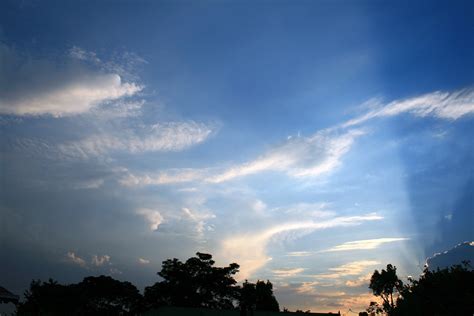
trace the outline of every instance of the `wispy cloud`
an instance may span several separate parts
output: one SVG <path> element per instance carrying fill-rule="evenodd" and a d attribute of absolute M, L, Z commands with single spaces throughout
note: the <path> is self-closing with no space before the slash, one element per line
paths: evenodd
<path fill-rule="evenodd" d="M 375 249 L 384 244 L 389 243 L 400 241 L 405 241 L 410 239 L 407 238 L 380 238 L 376 239 L 373 239 L 353 241 L 344 243 L 333 247 L 322 252 L 336 252 L 341 251 L 362 250 L 366 250 Z"/>
<path fill-rule="evenodd" d="M 194 222 L 195 229 L 198 235 L 201 236 L 204 232 L 206 228 L 206 221 L 210 219 L 215 218 L 215 215 L 209 212 L 199 212 L 192 210 L 189 208 L 184 207 L 182 210 L 185 215 L 185 217 L 193 222 Z"/>
<path fill-rule="evenodd" d="M 150 263 L 150 260 L 143 258 L 138 258 L 138 262 L 141 264 L 146 265 Z"/>
<path fill-rule="evenodd" d="M 276 277 L 281 278 L 288 277 L 292 277 L 297 275 L 301 273 L 306 269 L 303 268 L 292 268 L 288 269 L 278 269 L 272 270 L 272 272 Z"/>
<path fill-rule="evenodd" d="M 363 115 L 350 120 L 341 125 L 345 128 L 361 124 L 373 118 L 395 116 L 404 113 L 410 113 L 417 116 L 424 117 L 429 116 L 451 120 L 455 120 L 467 115 L 474 113 L 474 88 L 467 88 L 461 90 L 450 92 L 443 92 L 439 91 L 401 100 L 396 100 L 386 104 L 381 104 L 378 109 L 372 110 Z"/>
<path fill-rule="evenodd" d="M 209 178 L 208 181 L 218 183 L 253 174 L 266 171 L 279 171 L 284 172 L 293 177 L 302 177 L 317 176 L 331 171 L 338 166 L 343 155 L 348 152 L 357 137 L 365 133 L 360 130 L 352 130 L 337 136 L 332 135 L 325 131 L 319 132 L 309 137 L 296 137 L 288 139 L 285 143 L 271 150 L 255 160 L 239 165 L 230 168 L 216 175 Z"/>
<path fill-rule="evenodd" d="M 336 217 L 328 220 L 316 222 L 312 221 L 288 223 L 274 226 L 260 232 L 252 234 L 243 234 L 229 238 L 223 241 L 221 246 L 220 253 L 222 257 L 237 261 L 242 266 L 239 275 L 239 279 L 244 279 L 248 278 L 257 270 L 264 266 L 271 259 L 266 254 L 266 248 L 271 239 L 275 236 L 282 233 L 298 230 L 304 230 L 311 232 L 316 230 L 327 229 L 335 227 L 339 227 L 359 225 L 367 221 L 381 220 L 383 218 L 375 213 L 360 216 L 340 217 Z"/>
<path fill-rule="evenodd" d="M 87 112 L 92 108 L 102 103 L 134 95 L 142 90 L 142 86 L 135 82 L 123 82 L 122 78 L 118 73 L 104 71 L 100 69 L 93 69 L 79 62 L 71 60 L 64 56 L 62 63 L 46 59 L 42 60 L 20 54 L 6 45 L 0 43 L 0 58 L 5 66 L 0 70 L 0 113 L 15 115 L 51 115 L 56 117 L 72 115 Z"/>
<path fill-rule="evenodd" d="M 380 262 L 372 260 L 363 260 L 357 261 L 352 262 L 336 267 L 330 268 L 331 273 L 321 274 L 315 276 L 316 278 L 331 279 L 335 279 L 343 277 L 350 276 L 359 275 L 366 271 L 367 268 L 378 264 L 379 266 Z"/>
<path fill-rule="evenodd" d="M 297 251 L 295 252 L 290 252 L 286 254 L 286 256 L 293 257 L 304 257 L 312 255 L 312 252 L 304 251 Z"/>
<path fill-rule="evenodd" d="M 372 273 L 368 273 L 368 274 L 361 276 L 353 280 L 347 280 L 345 283 L 346 286 L 350 287 L 354 287 L 367 286 L 367 288 L 370 281 Z"/>
<path fill-rule="evenodd" d="M 212 128 L 208 125 L 191 121 L 186 122 L 170 122 L 157 124 L 140 129 L 120 131 L 113 134 L 99 134 L 77 141 L 59 145 L 59 149 L 64 155 L 75 157 L 87 158 L 106 155 L 111 152 L 126 152 L 133 153 L 179 151 L 203 142 L 212 134 Z"/>
<path fill-rule="evenodd" d="M 156 210 L 146 208 L 142 208 L 137 210 L 136 213 L 144 217 L 148 223 L 149 225 L 150 230 L 155 231 L 156 231 L 164 219 L 160 212 Z"/>

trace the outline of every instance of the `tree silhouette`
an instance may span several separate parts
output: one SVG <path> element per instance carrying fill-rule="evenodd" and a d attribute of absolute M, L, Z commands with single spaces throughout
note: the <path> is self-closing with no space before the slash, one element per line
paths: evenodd
<path fill-rule="evenodd" d="M 34 281 L 30 284 L 30 289 L 25 292 L 25 301 L 19 304 L 17 311 L 17 315 L 134 315 L 138 312 L 141 301 L 141 296 L 135 286 L 128 282 L 122 282 L 114 279 L 108 276 L 100 276 L 98 277 L 88 277 L 78 284 L 62 285 L 50 279 L 48 282 Z"/>
<path fill-rule="evenodd" d="M 240 290 L 239 307 L 240 305 L 241 310 L 249 311 L 253 310 L 262 311 L 279 311 L 279 305 L 273 293 L 273 286 L 271 282 L 267 280 L 267 282 L 262 281 L 258 280 L 257 283 L 251 283 L 246 280 L 243 284 Z"/>
<path fill-rule="evenodd" d="M 426 267 L 419 280 L 410 279 L 410 284 L 404 287 L 400 297 L 397 301 L 397 305 L 394 311 L 393 315 L 437 315 L 441 316 L 456 315 L 468 315 L 470 316 L 474 314 L 474 271 L 466 261 L 463 265 L 456 265 L 441 270 L 431 271 Z"/>
<path fill-rule="evenodd" d="M 456 315 L 463 316 L 474 315 L 474 271 L 466 261 L 461 265 L 455 265 L 449 268 L 439 269 L 432 271 L 426 267 L 419 280 L 409 279 L 409 284 L 403 285 L 396 275 L 396 268 L 387 264 L 387 271 L 382 270 L 382 273 L 375 271 L 371 279 L 370 287 L 373 291 L 374 295 L 382 297 L 384 303 L 382 308 L 388 315 L 393 316 L 427 315 L 446 316 Z M 376 302 L 372 302 L 367 311 L 377 313 L 381 312 L 381 309 Z M 395 305 L 393 302 L 393 294 L 396 289 L 399 294 Z"/>
<path fill-rule="evenodd" d="M 369 288 L 372 289 L 374 295 L 382 298 L 383 302 L 383 309 L 386 313 L 390 315 L 395 306 L 393 296 L 396 291 L 401 291 L 403 287 L 403 283 L 396 274 L 396 267 L 388 263 L 386 270 L 382 269 L 382 271 L 375 270 L 371 278 Z"/>
<path fill-rule="evenodd" d="M 149 287 L 145 288 L 145 300 L 147 307 L 155 307 L 166 305 L 189 307 L 202 307 L 218 309 L 227 309 L 234 308 L 234 302 L 238 297 L 238 289 L 233 275 L 237 273 L 239 268 L 239 264 L 233 263 L 226 267 L 214 267 L 214 262 L 211 255 L 197 252 L 195 257 L 190 258 L 184 263 L 177 259 L 169 259 L 163 262 L 162 269 L 158 274 L 164 280 Z"/>

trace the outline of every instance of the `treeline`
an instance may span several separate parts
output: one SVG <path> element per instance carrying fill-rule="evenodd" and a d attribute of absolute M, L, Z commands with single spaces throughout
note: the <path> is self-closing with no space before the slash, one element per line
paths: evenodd
<path fill-rule="evenodd" d="M 17 306 L 17 315 L 137 315 L 145 311 L 163 306 L 196 307 L 218 309 L 234 309 L 238 308 L 244 311 L 262 310 L 279 311 L 279 305 L 273 293 L 273 287 L 270 281 L 245 282 L 239 286 L 233 276 L 239 271 L 239 265 L 235 263 L 225 267 L 215 267 L 211 254 L 197 253 L 195 257 L 189 258 L 185 263 L 177 259 L 169 259 L 163 262 L 161 271 L 157 273 L 163 280 L 145 288 L 143 296 L 132 283 L 119 281 L 109 276 L 87 277 L 81 282 L 76 284 L 63 285 L 51 280 L 44 282 L 38 280 L 32 282 L 29 289 L 25 293 L 25 299 Z"/>
<path fill-rule="evenodd" d="M 454 265 L 448 268 L 439 269 L 432 271 L 426 266 L 423 273 L 418 280 L 409 278 L 408 283 L 404 284 L 399 278 L 396 273 L 396 267 L 389 264 L 386 269 L 380 271 L 376 270 L 371 278 L 369 287 L 373 292 L 374 295 L 382 299 L 382 304 L 371 302 L 366 313 L 359 313 L 362 315 L 385 314 L 389 316 L 431 315 L 442 316 L 470 316 L 474 315 L 474 271 L 467 261 L 460 265 Z"/>

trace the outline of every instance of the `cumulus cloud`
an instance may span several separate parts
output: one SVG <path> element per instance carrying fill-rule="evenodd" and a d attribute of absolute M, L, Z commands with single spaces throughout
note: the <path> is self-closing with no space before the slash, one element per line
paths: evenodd
<path fill-rule="evenodd" d="M 266 247 L 273 237 L 283 233 L 298 230 L 310 232 L 317 230 L 327 229 L 335 227 L 341 227 L 359 225 L 367 221 L 381 220 L 383 218 L 374 213 L 360 216 L 337 217 L 330 219 L 316 222 L 311 221 L 287 223 L 271 227 L 265 230 L 255 233 L 242 234 L 223 240 L 219 255 L 230 260 L 238 261 L 241 266 L 240 272 L 238 277 L 242 280 L 248 278 L 257 270 L 264 266 L 271 259 L 266 254 Z"/>
<path fill-rule="evenodd" d="M 382 104 L 376 109 L 372 110 L 361 116 L 350 120 L 344 123 L 341 127 L 349 127 L 363 123 L 373 118 L 395 116 L 404 113 L 410 113 L 416 116 L 424 117 L 428 116 L 435 117 L 442 119 L 455 120 L 467 115 L 474 113 L 474 88 L 467 88 L 461 90 L 450 92 L 444 92 L 438 91 L 411 98 L 393 101 L 387 104 Z"/>
<path fill-rule="evenodd" d="M 60 145 L 59 148 L 62 153 L 67 156 L 87 158 L 93 157 L 102 156 L 111 152 L 127 152 L 131 153 L 160 152 L 179 151 L 203 142 L 212 134 L 212 128 L 204 124 L 191 121 L 186 122 L 173 122 L 161 123 L 135 130 L 118 131 L 113 134 L 100 134 L 91 136 L 81 140 Z M 172 175 L 167 181 L 172 181 Z M 160 178 L 167 178 L 163 174 Z M 136 181 L 140 180 L 138 177 Z"/>
<path fill-rule="evenodd" d="M 61 62 L 55 62 L 51 60 L 34 58 L 22 55 L 6 45 L 0 43 L 0 59 L 3 66 L 0 72 L 0 114 L 21 115 L 51 115 L 56 117 L 72 115 L 87 112 L 92 108 L 102 103 L 134 95 L 142 90 L 142 86 L 134 82 L 124 82 L 119 74 L 115 73 L 105 72 L 100 69 L 94 69 L 78 62 L 66 58 Z"/>
<path fill-rule="evenodd" d="M 86 261 L 82 258 L 78 256 L 73 252 L 68 252 L 66 255 L 67 260 L 82 267 L 86 267 L 87 266 Z"/>
<path fill-rule="evenodd" d="M 164 219 L 160 212 L 156 210 L 144 208 L 136 210 L 136 213 L 144 217 L 149 224 L 149 226 L 150 230 L 155 231 L 156 231 Z"/>
<path fill-rule="evenodd" d="M 324 251 L 325 252 L 351 251 L 352 250 L 366 250 L 375 249 L 384 244 L 389 243 L 408 240 L 408 238 L 379 238 L 377 239 L 361 240 L 348 242 L 335 246 L 329 249 Z"/>
<path fill-rule="evenodd" d="M 97 267 L 102 266 L 106 264 L 110 263 L 110 256 L 108 255 L 103 255 L 101 256 L 97 255 L 93 255 L 92 257 L 91 264 Z"/>
<path fill-rule="evenodd" d="M 471 265 L 474 269 L 474 241 L 467 241 L 457 245 L 450 249 L 441 253 L 437 253 L 427 259 L 426 264 L 430 269 L 434 270 L 438 268 L 442 269 L 457 264 L 462 264 L 463 261 L 469 261 Z"/>

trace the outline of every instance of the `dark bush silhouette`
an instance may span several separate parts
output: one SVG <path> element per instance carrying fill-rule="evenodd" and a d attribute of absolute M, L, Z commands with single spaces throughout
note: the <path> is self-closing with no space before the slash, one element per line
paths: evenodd
<path fill-rule="evenodd" d="M 88 277 L 78 284 L 64 285 L 59 284 L 51 279 L 47 282 L 35 281 L 32 282 L 29 290 L 25 292 L 25 301 L 18 306 L 17 315 L 135 315 L 139 310 L 142 298 L 135 286 L 128 282 L 122 282 L 114 279 L 108 276 L 100 276 L 98 277 Z"/>
<path fill-rule="evenodd" d="M 144 295 L 146 307 L 151 308 L 166 305 L 186 307 L 201 307 L 217 309 L 230 309 L 234 308 L 234 301 L 238 300 L 239 289 L 233 276 L 238 272 L 239 264 L 233 263 L 226 267 L 214 267 L 214 262 L 211 255 L 197 252 L 196 257 L 190 258 L 184 263 L 177 259 L 169 259 L 163 262 L 162 266 L 162 270 L 158 273 L 164 280 L 146 288 Z"/>
<path fill-rule="evenodd" d="M 402 286 L 397 280 L 395 268 L 391 269 L 389 275 L 385 274 L 383 278 L 382 274 L 375 271 L 372 277 L 370 287 L 374 292 L 375 295 L 381 296 L 384 301 L 383 308 L 389 316 L 414 315 L 425 315 L 448 316 L 454 315 L 465 316 L 470 316 L 474 314 L 474 271 L 466 261 L 463 265 L 455 265 L 449 268 L 439 269 L 432 271 L 426 268 L 418 280 L 409 279 L 409 283 Z M 381 307 L 376 303 L 372 302 L 368 309 L 369 312 L 381 312 Z M 391 296 L 393 289 L 397 290 L 399 295 L 395 304 L 392 303 Z"/>

